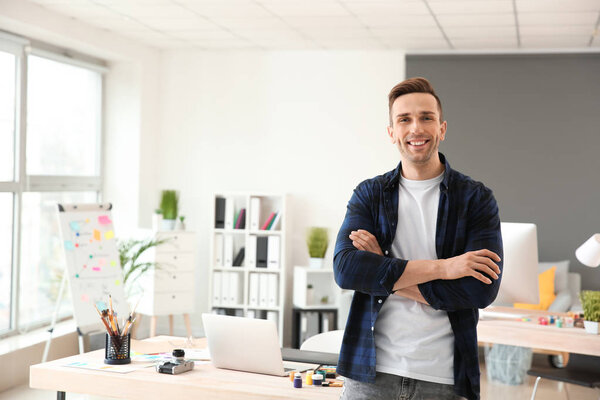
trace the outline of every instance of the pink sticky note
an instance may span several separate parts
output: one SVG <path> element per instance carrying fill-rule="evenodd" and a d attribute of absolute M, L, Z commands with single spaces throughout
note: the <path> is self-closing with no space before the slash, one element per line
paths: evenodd
<path fill-rule="evenodd" d="M 81 300 L 84 302 L 89 302 L 89 296 L 87 294 L 83 294 L 81 297 Z"/>
<path fill-rule="evenodd" d="M 112 223 L 108 216 L 104 215 L 98 217 L 98 222 L 102 225 L 106 225 Z"/>
<path fill-rule="evenodd" d="M 93 267 L 92 270 L 95 271 L 101 271 L 101 268 L 99 267 Z"/>
<path fill-rule="evenodd" d="M 99 266 L 103 266 L 106 265 L 106 259 L 102 258 L 98 259 L 98 262 Z"/>

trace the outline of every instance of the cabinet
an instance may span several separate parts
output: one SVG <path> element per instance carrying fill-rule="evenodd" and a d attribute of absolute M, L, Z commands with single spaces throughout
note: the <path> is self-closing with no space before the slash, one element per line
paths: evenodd
<path fill-rule="evenodd" d="M 187 231 L 161 231 L 153 233 L 157 239 L 166 239 L 165 243 L 147 250 L 143 255 L 144 261 L 156 263 L 156 267 L 139 277 L 136 283 L 142 293 L 136 313 L 151 316 L 150 336 L 155 336 L 157 317 L 168 315 L 170 330 L 169 334 L 173 336 L 173 314 L 183 314 L 188 336 L 192 336 L 189 314 L 194 310 L 195 261 L 196 233 Z"/>
<path fill-rule="evenodd" d="M 286 194 L 242 193 L 219 193 L 214 195 L 213 208 L 214 223 L 211 232 L 211 251 L 209 273 L 209 302 L 211 311 L 215 313 L 273 320 L 277 326 L 280 342 L 283 343 L 283 334 L 286 264 Z"/>

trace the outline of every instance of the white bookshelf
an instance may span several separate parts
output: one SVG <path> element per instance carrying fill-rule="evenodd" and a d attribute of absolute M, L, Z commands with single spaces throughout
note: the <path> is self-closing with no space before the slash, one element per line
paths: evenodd
<path fill-rule="evenodd" d="M 234 315 L 259 318 L 267 318 L 267 313 L 275 317 L 281 345 L 283 342 L 284 307 L 286 288 L 286 194 L 257 193 L 253 192 L 226 192 L 214 194 L 212 204 L 212 217 L 210 239 L 209 280 L 209 307 L 212 312 L 223 312 L 229 315 Z M 272 265 L 265 267 L 249 266 L 249 256 L 250 241 L 252 237 L 266 237 L 268 242 L 270 237 L 279 237 L 279 249 L 278 253 L 279 267 L 274 269 Z M 216 200 L 218 196 L 234 203 L 233 209 L 234 215 L 242 209 L 246 209 L 244 229 L 221 228 L 215 228 L 216 206 Z M 255 305 L 250 298 L 250 279 L 255 279 L 260 283 L 267 279 L 269 288 L 276 281 L 275 304 L 269 304 Z M 241 248 L 245 248 L 244 260 L 241 266 L 226 266 L 224 255 L 218 263 L 217 253 L 226 248 L 225 242 L 227 236 L 231 237 L 233 251 L 231 257 L 235 258 Z M 273 211 L 281 214 L 278 224 L 273 230 L 264 230 L 260 229 Z M 230 292 L 231 286 L 237 287 L 231 282 L 237 280 L 238 293 L 237 300 L 235 294 L 231 297 L 233 301 L 225 301 L 226 296 L 224 290 Z M 257 212 L 259 229 L 250 229 L 252 214 Z M 257 210 L 251 210 L 252 199 L 259 199 L 261 207 Z M 220 234 L 222 238 L 220 246 L 217 239 Z M 226 274 L 238 274 L 237 279 Z M 223 279 L 227 279 L 228 283 L 223 283 Z M 257 278 L 251 278 L 255 273 Z"/>

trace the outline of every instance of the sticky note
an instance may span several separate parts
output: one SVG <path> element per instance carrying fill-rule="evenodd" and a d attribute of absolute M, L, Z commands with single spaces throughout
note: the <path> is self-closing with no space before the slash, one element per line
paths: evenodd
<path fill-rule="evenodd" d="M 101 239 L 101 232 L 99 230 L 95 229 L 94 228 L 93 234 L 93 238 L 98 241 L 102 240 Z"/>
<path fill-rule="evenodd" d="M 101 271 L 101 268 L 99 267 L 93 267 L 92 270 L 95 271 Z"/>
<path fill-rule="evenodd" d="M 76 221 L 72 221 L 71 223 L 70 221 L 70 225 L 69 223 L 71 229 L 75 231 L 79 231 L 80 230 L 79 223 Z"/>
<path fill-rule="evenodd" d="M 115 283 L 116 286 L 118 286 L 122 283 L 121 282 L 120 280 L 116 280 Z"/>
<path fill-rule="evenodd" d="M 111 266 L 114 267 L 117 265 L 116 261 L 114 260 L 113 259 L 110 263 Z"/>
<path fill-rule="evenodd" d="M 89 302 L 89 300 L 90 300 L 88 295 L 87 294 L 84 294 L 81 296 L 81 300 L 84 302 Z"/>
<path fill-rule="evenodd" d="M 84 221 L 87 223 L 89 223 L 90 222 L 89 218 Z"/>
<path fill-rule="evenodd" d="M 112 239 L 114 237 L 114 233 L 111 229 L 110 231 L 105 232 L 105 239 Z"/>
<path fill-rule="evenodd" d="M 98 259 L 98 264 L 99 266 L 103 266 L 106 265 L 106 259 L 102 258 Z"/>
<path fill-rule="evenodd" d="M 66 251 L 67 250 L 74 250 L 74 246 L 72 242 L 70 241 L 65 241 L 64 243 Z"/>
<path fill-rule="evenodd" d="M 112 223 L 108 216 L 104 215 L 98 217 L 98 222 L 102 225 L 106 225 Z"/>

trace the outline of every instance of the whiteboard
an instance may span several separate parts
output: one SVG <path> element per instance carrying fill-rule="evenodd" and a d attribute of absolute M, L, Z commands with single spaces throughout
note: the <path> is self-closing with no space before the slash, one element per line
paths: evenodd
<path fill-rule="evenodd" d="M 103 204 L 58 204 L 58 213 L 61 236 L 66 262 L 66 271 L 72 296 L 74 317 L 78 327 L 84 334 L 94 330 L 103 329 L 103 325 L 94 305 L 102 300 L 108 307 L 109 293 L 112 297 L 112 305 L 120 320 L 129 315 L 129 307 L 127 303 L 123 286 L 122 273 L 112 220 L 110 203 Z"/>

